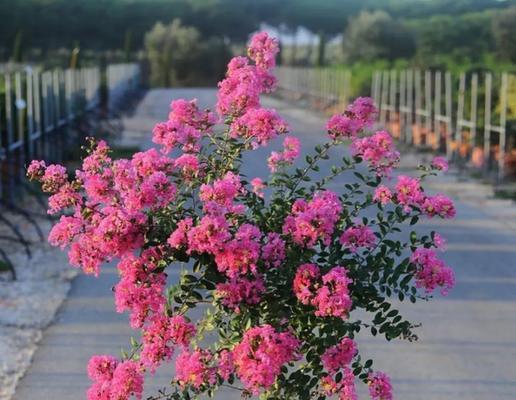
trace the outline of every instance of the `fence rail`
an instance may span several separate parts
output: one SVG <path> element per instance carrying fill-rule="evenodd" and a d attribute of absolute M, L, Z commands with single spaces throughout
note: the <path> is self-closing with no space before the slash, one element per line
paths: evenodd
<path fill-rule="evenodd" d="M 84 114 L 99 108 L 101 100 L 102 71 L 97 67 L 77 69 L 39 71 L 28 67 L 23 70 L 14 72 L 7 72 L 0 74 L 0 89 L 3 85 L 4 92 L 0 99 L 0 203 L 14 204 L 17 189 L 24 180 L 24 170 L 27 162 L 32 159 L 39 158 L 52 162 L 61 162 L 70 145 L 78 146 L 80 141 L 71 128 Z M 137 64 L 109 65 L 106 71 L 107 93 L 110 105 L 114 107 L 128 90 L 133 90 L 138 83 L 139 68 Z"/>
<path fill-rule="evenodd" d="M 476 73 L 454 75 L 448 71 L 438 71 L 407 69 L 374 71 L 371 81 L 371 94 L 379 110 L 379 124 L 388 128 L 396 138 L 412 146 L 423 147 L 445 154 L 462 168 L 475 168 L 497 181 L 516 177 L 516 132 L 510 131 L 507 126 L 509 109 L 509 98 L 516 98 L 516 93 L 509 92 L 511 87 L 516 87 L 516 77 L 508 74 Z M 278 70 L 278 87 L 283 94 L 296 100 L 310 101 L 310 106 L 332 112 L 342 111 L 351 98 L 351 72 L 341 69 L 280 66 Z M 510 111 L 516 120 L 516 109 Z"/>
<path fill-rule="evenodd" d="M 139 86 L 141 79 L 141 72 L 139 64 L 129 63 L 125 63 L 123 64 L 113 64 L 108 66 L 106 72 L 106 82 L 108 94 L 108 105 L 110 109 L 115 109 L 119 108 L 120 104 L 123 100 L 127 92 L 134 91 Z"/>
<path fill-rule="evenodd" d="M 337 111 L 342 111 L 347 104 L 351 95 L 351 74 L 348 70 L 328 68 L 315 68 L 299 67 L 277 66 L 278 88 L 291 97 L 298 99 L 303 98 L 311 102 L 311 106 L 322 109 L 331 109 Z"/>
<path fill-rule="evenodd" d="M 436 151 L 444 152 L 463 167 L 470 167 L 482 170 L 486 175 L 501 181 L 515 174 L 516 151 L 515 132 L 509 132 L 507 125 L 509 86 L 509 80 L 516 78 L 506 73 L 494 75 L 489 72 L 483 74 L 475 73 L 468 74 L 462 73 L 455 77 L 449 72 L 435 71 L 405 70 L 403 71 L 378 71 L 373 74 L 371 94 L 380 110 L 380 123 L 386 126 L 401 140 L 411 145 L 428 147 Z"/>

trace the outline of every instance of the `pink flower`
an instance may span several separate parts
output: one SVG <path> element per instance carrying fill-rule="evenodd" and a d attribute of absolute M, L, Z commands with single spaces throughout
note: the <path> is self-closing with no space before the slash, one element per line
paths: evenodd
<path fill-rule="evenodd" d="M 132 361 L 124 361 L 117 366 L 114 372 L 112 381 L 111 382 L 111 391 L 110 400 L 127 400 L 130 396 L 134 396 L 138 399 L 142 398 L 144 379 L 142 368 L 138 362 Z"/>
<path fill-rule="evenodd" d="M 383 185 L 381 185 L 376 188 L 374 193 L 373 200 L 380 203 L 384 205 L 388 204 L 391 200 L 392 198 L 392 194 L 389 188 Z"/>
<path fill-rule="evenodd" d="M 411 261 L 417 268 L 415 275 L 416 283 L 416 287 L 424 288 L 426 293 L 430 293 L 438 287 L 441 287 L 441 294 L 446 295 L 455 283 L 454 274 L 451 268 L 446 265 L 442 260 L 438 259 L 434 249 L 419 248 L 414 251 L 411 257 Z"/>
<path fill-rule="evenodd" d="M 316 296 L 311 303 L 317 308 L 315 315 L 324 317 L 325 316 L 330 316 L 339 317 L 343 319 L 347 319 L 352 305 L 351 295 L 348 286 L 353 281 L 347 277 L 347 273 L 345 267 L 333 267 L 327 274 L 322 277 L 323 286 L 317 290 Z"/>
<path fill-rule="evenodd" d="M 153 128 L 153 142 L 162 145 L 162 152 L 166 154 L 170 152 L 177 146 L 182 146 L 182 150 L 187 153 L 194 153 L 200 150 L 201 131 L 209 132 L 218 119 L 209 111 L 202 112 L 198 109 L 196 100 L 188 101 L 180 99 L 172 102 L 170 106 L 171 110 L 168 121 L 159 123 Z"/>
<path fill-rule="evenodd" d="M 372 230 L 368 227 L 363 225 L 358 226 L 350 227 L 342 234 L 339 240 L 341 244 L 349 248 L 352 253 L 354 253 L 360 248 L 364 248 L 368 249 L 373 248 L 376 243 L 377 239 Z"/>
<path fill-rule="evenodd" d="M 283 151 L 279 152 L 273 151 L 268 159 L 268 165 L 271 172 L 274 173 L 281 167 L 284 167 L 292 164 L 299 155 L 300 151 L 300 140 L 294 137 L 287 136 L 284 140 L 283 144 L 284 148 Z"/>
<path fill-rule="evenodd" d="M 442 237 L 439 233 L 435 233 L 433 238 L 433 242 L 435 247 L 440 250 L 444 250 L 446 249 L 447 241 L 446 239 Z"/>
<path fill-rule="evenodd" d="M 186 182 L 190 181 L 199 174 L 200 168 L 201 167 L 198 159 L 195 155 L 189 154 L 183 154 L 174 161 L 174 166 L 179 169 L 183 176 Z"/>
<path fill-rule="evenodd" d="M 430 196 L 425 198 L 421 206 L 422 210 L 428 217 L 432 217 L 437 215 L 443 218 L 453 218 L 456 214 L 456 210 L 453 201 L 447 197 L 441 194 L 437 194 L 434 196 Z"/>
<path fill-rule="evenodd" d="M 240 177 L 229 171 L 223 178 L 215 181 L 212 185 L 205 184 L 201 185 L 199 197 L 204 204 L 214 203 L 227 209 L 230 210 L 236 197 L 241 193 L 242 185 L 240 181 Z"/>
<path fill-rule="evenodd" d="M 187 235 L 191 228 L 192 228 L 193 224 L 192 218 L 186 218 L 178 222 L 176 230 L 169 236 L 167 242 L 172 248 L 176 249 L 187 245 L 188 241 Z"/>
<path fill-rule="evenodd" d="M 272 174 L 273 173 L 274 173 L 278 171 L 278 170 L 282 165 L 283 160 L 283 156 L 281 152 L 279 152 L 273 151 L 267 160 L 268 166 Z"/>
<path fill-rule="evenodd" d="M 169 120 L 175 122 L 191 126 L 197 129 L 207 130 L 218 121 L 216 115 L 208 110 L 202 111 L 199 110 L 196 99 L 189 101 L 182 99 L 178 99 L 171 102 L 170 107 Z"/>
<path fill-rule="evenodd" d="M 354 140 L 351 146 L 351 149 L 353 156 L 358 156 L 369 162 L 370 170 L 374 170 L 378 176 L 382 176 L 389 175 L 392 170 L 399 162 L 399 152 L 395 150 L 392 139 L 389 133 L 385 131 L 377 131 L 374 135 Z"/>
<path fill-rule="evenodd" d="M 286 244 L 285 242 L 278 233 L 270 232 L 267 236 L 267 243 L 263 245 L 262 250 L 262 258 L 265 263 L 267 267 L 274 267 L 276 268 L 280 267 L 286 256 Z"/>
<path fill-rule="evenodd" d="M 49 205 L 48 214 L 55 214 L 67 208 L 81 204 L 82 198 L 78 192 L 73 188 L 71 184 L 66 183 L 60 187 L 56 193 L 49 197 L 48 202 Z"/>
<path fill-rule="evenodd" d="M 207 253 L 215 254 L 221 248 L 222 244 L 229 240 L 232 237 L 228 230 L 229 228 L 228 224 L 225 218 L 221 216 L 216 216 L 206 215 L 200 220 L 198 225 L 191 228 L 188 232 L 188 252 Z"/>
<path fill-rule="evenodd" d="M 286 136 L 283 142 L 284 151 L 283 149 L 283 161 L 287 163 L 291 163 L 299 156 L 300 150 L 300 142 L 298 138 L 290 136 Z"/>
<path fill-rule="evenodd" d="M 266 186 L 262 179 L 258 177 L 254 178 L 253 178 L 250 183 L 251 183 L 253 190 L 252 188 L 253 193 L 257 195 L 258 197 L 263 198 L 264 196 L 263 190 Z"/>
<path fill-rule="evenodd" d="M 304 264 L 299 266 L 296 272 L 295 277 L 293 283 L 293 290 L 296 296 L 301 303 L 306 305 L 311 304 L 316 294 L 315 292 L 316 290 L 318 281 L 320 277 L 320 270 L 318 266 L 314 264 Z"/>
<path fill-rule="evenodd" d="M 374 122 L 377 115 L 378 111 L 374 105 L 373 99 L 369 97 L 358 97 L 348 106 L 346 111 L 353 116 L 353 118 L 358 120 L 362 122 L 363 127 L 370 127 Z"/>
<path fill-rule="evenodd" d="M 48 241 L 52 246 L 59 247 L 63 249 L 73 241 L 75 237 L 79 235 L 82 231 L 83 223 L 82 219 L 75 217 L 62 215 L 60 218 L 59 222 L 54 225 L 51 230 L 48 237 Z"/>
<path fill-rule="evenodd" d="M 111 400 L 110 393 L 111 382 L 94 382 L 87 391 L 87 400 Z"/>
<path fill-rule="evenodd" d="M 360 122 L 347 115 L 336 114 L 329 119 L 326 125 L 326 128 L 330 137 L 335 140 L 343 138 L 354 138 L 362 126 Z"/>
<path fill-rule="evenodd" d="M 89 378 L 95 382 L 107 382 L 112 380 L 114 371 L 118 364 L 118 360 L 114 357 L 109 355 L 96 355 L 90 358 L 87 369 Z"/>
<path fill-rule="evenodd" d="M 166 301 L 163 291 L 167 279 L 163 273 L 154 272 L 155 265 L 152 260 L 144 255 L 137 257 L 131 254 L 123 256 L 118 266 L 121 276 L 120 280 L 114 289 L 115 293 L 115 303 L 117 312 L 130 311 L 130 323 L 133 328 L 141 328 L 149 315 L 161 312 Z"/>
<path fill-rule="evenodd" d="M 54 193 L 58 191 L 66 182 L 67 184 L 68 176 L 66 170 L 66 168 L 60 165 L 51 164 L 45 168 L 45 171 L 40 179 L 42 186 L 42 191 L 49 193 Z M 33 164 L 29 167 L 31 175 L 35 175 L 40 172 L 34 172 L 43 166 L 45 164 L 34 165 Z"/>
<path fill-rule="evenodd" d="M 259 394 L 260 389 L 268 389 L 273 385 L 280 372 L 283 365 L 299 358 L 298 349 L 300 345 L 300 341 L 293 336 L 290 332 L 277 332 L 271 325 L 264 325 L 252 328 L 245 332 L 241 342 L 234 347 L 233 352 L 234 362 L 236 373 L 246 388 L 255 395 Z"/>
<path fill-rule="evenodd" d="M 228 380 L 229 378 L 234 372 L 235 367 L 234 366 L 233 353 L 227 350 L 223 350 L 219 353 L 218 360 L 219 358 L 218 367 L 218 373 L 220 377 L 224 380 Z"/>
<path fill-rule="evenodd" d="M 230 62 L 228 69 L 227 77 L 223 81 L 219 82 L 217 109 L 220 115 L 229 115 L 233 117 L 240 116 L 250 109 L 259 107 L 259 94 L 270 91 L 275 83 L 274 77 L 269 74 L 265 71 L 260 71 L 257 67 L 249 65 L 247 60 L 243 61 L 242 57 L 238 57 L 236 62 Z"/>
<path fill-rule="evenodd" d="M 275 57 L 279 51 L 279 47 L 277 39 L 271 37 L 265 32 L 259 32 L 252 37 L 248 47 L 248 56 L 256 63 L 257 67 L 267 70 L 273 68 L 275 65 Z"/>
<path fill-rule="evenodd" d="M 46 165 L 45 161 L 41 160 L 42 161 L 36 160 L 32 160 L 28 168 L 27 169 L 27 177 L 31 180 L 37 180 L 39 181 L 43 176 L 45 172 L 46 166 Z"/>
<path fill-rule="evenodd" d="M 398 181 L 395 187 L 396 191 L 396 198 L 399 204 L 405 206 L 405 210 L 409 210 L 411 206 L 418 206 L 424 199 L 424 194 L 420 185 L 419 179 L 401 175 L 398 177 Z"/>
<path fill-rule="evenodd" d="M 337 345 L 329 347 L 324 353 L 321 357 L 322 364 L 327 371 L 332 374 L 337 372 L 339 369 L 347 367 L 351 362 L 353 358 L 357 352 L 356 343 L 351 339 L 345 336 Z"/>
<path fill-rule="evenodd" d="M 392 386 L 389 377 L 385 373 L 381 372 L 375 372 L 369 374 L 368 378 L 369 394 L 373 400 L 392 400 L 393 397 L 392 392 Z"/>
<path fill-rule="evenodd" d="M 448 163 L 445 157 L 437 156 L 435 157 L 434 157 L 431 163 L 432 168 L 443 171 L 444 172 L 448 171 L 449 167 Z"/>
<path fill-rule="evenodd" d="M 343 371 L 343 376 L 341 380 L 337 383 L 334 378 L 330 376 L 326 376 L 321 379 L 320 385 L 324 394 L 327 396 L 338 395 L 339 400 L 357 400 L 356 390 L 355 385 L 354 379 L 354 375 L 350 368 L 345 367 Z"/>
<path fill-rule="evenodd" d="M 320 239 L 324 245 L 329 245 L 337 221 L 342 210 L 342 206 L 337 195 L 330 191 L 322 191 L 316 193 L 313 199 L 308 203 L 300 199 L 295 201 L 292 207 L 292 214 L 286 217 L 282 232 L 286 235 L 290 235 L 295 243 L 302 246 L 313 247 Z"/>
<path fill-rule="evenodd" d="M 216 285 L 215 296 L 221 298 L 222 304 L 240 314 L 240 307 L 242 304 L 255 305 L 259 303 L 263 294 L 265 291 L 264 283 L 262 278 L 258 277 L 253 280 L 251 280 L 241 277 L 243 278 L 232 278 L 226 283 L 220 283 Z"/>
<path fill-rule="evenodd" d="M 183 347 L 187 347 L 190 343 L 191 339 L 196 335 L 196 329 L 194 325 L 186 320 L 186 318 L 182 315 L 177 315 L 170 318 L 170 336 L 174 343 Z"/>
<path fill-rule="evenodd" d="M 360 97 L 348 106 L 344 114 L 339 114 L 332 116 L 326 125 L 326 128 L 330 137 L 334 140 L 345 138 L 355 138 L 357 134 L 365 128 L 370 127 L 373 123 L 377 113 L 377 111 L 373 103 L 371 98 Z"/>
<path fill-rule="evenodd" d="M 196 389 L 199 389 L 204 386 L 209 386 L 215 384 L 216 378 L 217 368 L 212 366 L 213 356 L 208 350 L 197 349 L 192 352 L 185 350 L 177 357 L 175 367 L 176 365 L 176 379 L 182 387 L 191 386 Z"/>
<path fill-rule="evenodd" d="M 238 230 L 234 238 L 226 243 L 219 243 L 219 248 L 216 252 L 215 259 L 218 271 L 224 272 L 230 279 L 240 275 L 244 275 L 249 272 L 255 274 L 260 252 L 260 245 L 261 233 L 257 227 L 249 224 L 243 224 Z"/>
<path fill-rule="evenodd" d="M 279 116 L 277 112 L 271 109 L 259 108 L 249 108 L 247 112 L 237 119 L 235 120 L 230 129 L 230 133 L 233 138 L 241 137 L 248 141 L 251 140 L 251 144 L 253 148 L 267 145 L 270 140 L 288 131 L 288 126 L 284 120 Z"/>
<path fill-rule="evenodd" d="M 142 349 L 140 353 L 140 358 L 143 365 L 147 367 L 153 372 L 163 361 L 170 360 L 173 354 L 173 343 L 171 335 L 170 336 L 169 318 L 162 314 L 155 314 L 152 318 L 149 324 L 144 327 L 142 335 Z"/>

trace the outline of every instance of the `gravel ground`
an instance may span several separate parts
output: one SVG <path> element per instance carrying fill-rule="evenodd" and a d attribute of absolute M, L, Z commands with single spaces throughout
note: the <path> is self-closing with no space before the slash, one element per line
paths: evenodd
<path fill-rule="evenodd" d="M 0 245 L 14 265 L 17 275 L 17 280 L 13 281 L 9 273 L 5 272 L 0 275 L 0 400 L 10 399 L 13 394 L 17 383 L 30 365 L 32 357 L 42 336 L 43 330 L 52 322 L 57 310 L 65 298 L 70 288 L 70 281 L 76 275 L 76 271 L 68 266 L 66 255 L 59 250 L 51 248 L 39 239 L 34 227 L 18 215 L 4 212 L 4 216 L 13 222 L 30 242 L 35 242 L 30 247 L 32 254 L 32 258 L 28 258 L 22 247 L 16 244 L 0 242 Z M 44 233 L 48 232 L 50 225 L 49 221 L 39 218 L 38 223 Z M 9 230 L 4 227 L 0 231 L 4 234 L 10 234 Z"/>

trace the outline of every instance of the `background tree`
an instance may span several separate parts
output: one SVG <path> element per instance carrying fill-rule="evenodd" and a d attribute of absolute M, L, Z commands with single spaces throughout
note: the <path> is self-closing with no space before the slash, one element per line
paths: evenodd
<path fill-rule="evenodd" d="M 404 58 L 412 56 L 415 51 L 415 42 L 413 33 L 408 29 L 399 21 L 394 20 L 389 14 L 384 11 L 375 11 L 373 12 L 363 12 L 351 20 L 343 35 L 343 53 L 346 61 L 353 61 L 357 60 L 370 61 L 377 59 L 382 59 L 393 60 L 399 58 Z"/>
<path fill-rule="evenodd" d="M 175 19 L 170 25 L 165 25 L 160 22 L 156 23 L 150 32 L 145 35 L 145 46 L 150 64 L 151 68 L 151 84 L 164 87 L 170 86 L 184 77 L 183 65 L 192 63 L 199 48 L 200 33 L 196 28 L 183 26 L 179 19 Z"/>
<path fill-rule="evenodd" d="M 213 37 L 207 40 L 202 40 L 200 32 L 194 27 L 183 25 L 179 19 L 175 19 L 171 24 L 165 25 L 160 22 L 156 23 L 150 32 L 145 35 L 145 46 L 151 69 L 151 84 L 164 87 L 178 85 L 202 84 L 220 79 L 224 74 L 226 62 L 230 56 L 230 52 L 226 45 L 219 39 Z"/>
<path fill-rule="evenodd" d="M 436 56 L 446 54 L 449 58 L 473 60 L 477 60 L 494 47 L 490 23 L 492 17 L 492 13 L 486 12 L 480 13 L 470 13 L 458 16 L 441 15 L 423 19 L 415 19 L 409 22 L 409 25 L 416 33 L 417 38 L 418 58 L 421 63 L 430 64 L 435 62 Z"/>
<path fill-rule="evenodd" d="M 498 13 L 494 17 L 492 23 L 493 34 L 496 42 L 497 51 L 500 57 L 511 61 L 512 62 L 516 62 L 516 6 L 513 7 Z"/>

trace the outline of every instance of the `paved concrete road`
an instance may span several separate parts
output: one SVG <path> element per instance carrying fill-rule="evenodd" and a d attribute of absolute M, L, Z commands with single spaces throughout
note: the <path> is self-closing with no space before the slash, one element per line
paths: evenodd
<path fill-rule="evenodd" d="M 403 314 L 424 324 L 418 331 L 420 339 L 416 344 L 400 341 L 390 342 L 364 334 L 358 341 L 364 357 L 374 357 L 376 368 L 384 370 L 392 376 L 397 400 L 497 400 L 516 398 L 516 231 L 509 229 L 508 219 L 516 220 L 514 209 L 505 211 L 503 220 L 495 218 L 496 212 L 488 206 L 467 202 L 457 201 L 458 215 L 455 221 L 425 221 L 420 230 L 436 230 L 449 239 L 449 249 L 444 258 L 456 271 L 457 285 L 448 297 L 414 305 L 408 303 L 400 305 Z M 74 400 L 84 398 L 83 393 L 88 384 L 84 366 L 92 353 L 117 353 L 121 345 L 126 345 L 131 332 L 126 323 L 127 318 L 114 312 L 111 288 L 116 279 L 114 267 L 107 267 L 99 279 L 81 276 L 73 282 L 73 288 L 55 324 L 47 330 L 30 371 L 21 382 L 15 400 L 47 399 L 52 400 Z M 125 122 L 128 132 L 133 139 L 144 147 L 150 146 L 150 131 L 154 122 L 166 118 L 170 99 L 182 97 L 197 97 L 202 106 L 212 105 L 215 97 L 213 89 L 185 89 L 181 90 L 155 90 L 148 93 L 133 118 Z M 307 151 L 323 139 L 323 120 L 314 115 L 269 98 L 265 105 L 276 107 L 290 122 L 293 134 L 303 139 L 303 151 Z M 246 170 L 250 177 L 267 174 L 265 159 L 271 148 L 250 153 L 246 159 Z M 169 366 L 158 372 L 148 393 L 166 383 L 173 373 Z M 345 181 L 353 180 L 349 175 L 332 184 L 332 190 L 338 190 Z M 237 398 L 235 394 L 223 393 L 216 398 L 223 399 Z M 361 388 L 359 398 L 367 398 Z"/>

